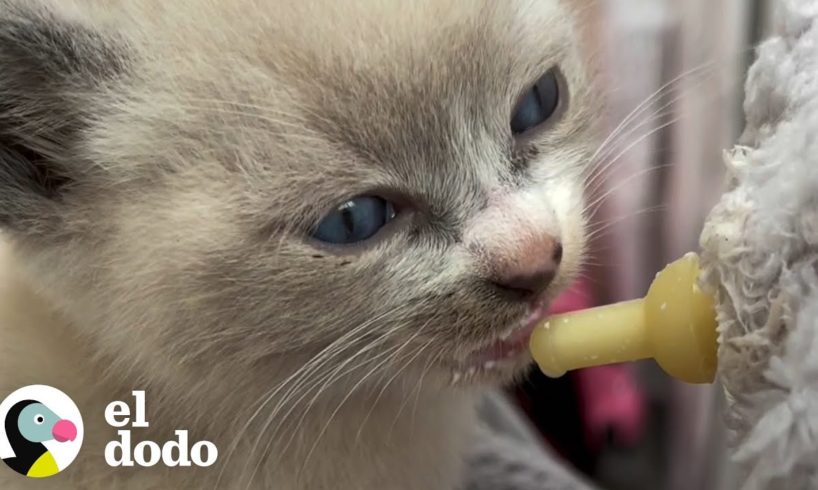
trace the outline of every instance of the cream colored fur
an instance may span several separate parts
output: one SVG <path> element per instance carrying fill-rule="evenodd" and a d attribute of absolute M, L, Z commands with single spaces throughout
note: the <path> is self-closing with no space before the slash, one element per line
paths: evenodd
<path fill-rule="evenodd" d="M 150 383 L 122 384 L 116 373 L 106 373 L 106 366 L 90 362 L 91 351 L 17 274 L 8 246 L 0 246 L 0 322 L 0 393 L 9 393 L 22 386 L 46 383 L 70 394 L 84 415 L 85 441 L 79 457 L 63 474 L 41 481 L 26 479 L 0 466 L 0 489 L 122 489 L 215 488 L 221 465 L 203 470 L 173 469 L 112 469 L 104 463 L 104 444 L 117 436 L 104 420 L 104 407 L 113 400 L 132 401 L 128 392 L 130 386 L 148 387 L 147 411 L 151 427 L 144 437 L 160 442 L 171 439 L 174 429 L 189 428 L 200 437 L 213 439 L 223 451 L 223 459 L 232 440 L 230 432 L 240 429 L 248 415 L 243 410 L 223 419 L 209 418 L 207 407 L 197 407 L 195 402 L 175 403 L 171 395 L 160 398 Z M 305 451 L 311 448 L 311 442 L 323 428 L 327 414 L 336 407 L 321 403 L 302 427 L 289 456 L 278 455 L 264 462 L 251 488 L 336 488 L 340 489 L 391 488 L 453 488 L 460 477 L 464 449 L 475 420 L 471 396 L 464 394 L 430 398 L 423 394 L 416 408 L 408 407 L 405 423 L 396 418 L 398 408 L 405 400 L 382 399 L 377 407 L 352 399 L 323 436 L 325 441 L 311 457 L 307 473 L 297 477 Z M 245 447 L 231 457 L 236 468 L 225 472 L 217 488 L 245 488 L 241 474 L 248 460 L 252 471 L 256 462 Z M 198 421 L 166 413 L 176 409 L 206 419 Z M 373 412 L 362 428 L 362 413 Z M 222 409 L 214 408 L 212 413 L 223 413 Z M 169 405 L 163 410 L 157 404 Z"/>
<path fill-rule="evenodd" d="M 19 109 L 51 140 L 33 138 L 22 125 L 5 131 L 45 156 L 67 183 L 45 198 L 7 189 L 0 199 L 0 223 L 6 230 L 0 249 L 0 397 L 26 384 L 50 384 L 70 394 L 84 414 L 87 436 L 79 460 L 63 474 L 44 482 L 30 482 L 0 467 L 0 489 L 220 488 L 452 490 L 462 481 L 480 393 L 518 376 L 528 359 L 512 360 L 491 370 L 478 370 L 451 387 L 451 379 L 469 353 L 494 341 L 527 314 L 528 306 L 498 296 L 487 286 L 485 257 L 476 251 L 484 243 L 511 255 L 530 234 L 547 233 L 562 241 L 565 251 L 560 273 L 547 294 L 553 296 L 576 275 L 585 246 L 582 185 L 589 163 L 589 132 L 595 108 L 574 37 L 570 10 L 555 0 L 472 1 L 178 0 L 0 1 L 0 9 L 15 7 L 40 24 L 65 23 L 92 33 L 107 49 L 88 48 L 96 63 L 67 76 L 52 93 Z M 221 449 L 218 464 L 208 470 L 107 468 L 101 450 L 116 435 L 103 419 L 104 406 L 112 400 L 128 400 L 132 389 L 146 390 L 150 429 L 133 435 L 161 442 L 171 438 L 174 429 L 190 429 L 192 440 L 209 439 Z M 373 189 L 394 193 L 407 209 L 377 243 L 340 252 L 308 241 L 307 232 L 332 206 Z M 518 95 L 550 67 L 558 65 L 570 94 L 560 119 L 519 148 L 511 144 L 507 123 Z M 51 138 L 50 111 L 84 126 L 71 142 Z M 26 85 L 0 76 L 0 101 L 25 99 Z"/>

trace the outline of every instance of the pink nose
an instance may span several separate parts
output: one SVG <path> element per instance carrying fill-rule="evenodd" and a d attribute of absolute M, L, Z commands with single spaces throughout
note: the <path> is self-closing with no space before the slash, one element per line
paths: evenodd
<path fill-rule="evenodd" d="M 491 281 L 497 286 L 519 299 L 530 299 L 535 298 L 543 293 L 553 280 L 556 275 L 563 253 L 562 245 L 551 236 L 544 235 L 539 237 L 532 237 L 515 250 L 512 255 L 501 257 L 494 265 Z"/>
<path fill-rule="evenodd" d="M 52 429 L 52 434 L 55 440 L 60 442 L 74 441 L 77 435 L 77 428 L 71 421 L 65 420 L 61 420 L 56 423 Z"/>

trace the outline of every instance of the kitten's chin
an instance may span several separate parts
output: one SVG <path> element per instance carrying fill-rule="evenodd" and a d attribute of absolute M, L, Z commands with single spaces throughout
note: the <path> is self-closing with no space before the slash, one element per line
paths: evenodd
<path fill-rule="evenodd" d="M 497 386 L 509 383 L 517 377 L 521 376 L 531 364 L 531 358 L 526 351 L 516 356 L 487 361 L 470 365 L 460 364 L 448 366 L 449 376 L 449 385 L 455 387 L 460 386 L 483 385 Z"/>
<path fill-rule="evenodd" d="M 517 324 L 509 328 L 488 344 L 469 352 L 462 360 L 456 361 L 449 365 L 452 385 L 471 384 L 499 384 L 504 383 L 523 373 L 532 361 L 528 347 L 531 336 L 535 328 L 547 315 L 547 305 L 543 304 L 535 308 L 522 320 Z"/>

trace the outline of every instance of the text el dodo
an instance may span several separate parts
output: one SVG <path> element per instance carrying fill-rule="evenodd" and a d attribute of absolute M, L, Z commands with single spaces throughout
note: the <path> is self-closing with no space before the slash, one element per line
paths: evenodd
<path fill-rule="evenodd" d="M 161 446 L 156 442 L 144 440 L 131 447 L 131 429 L 121 429 L 117 431 L 119 439 L 108 443 L 104 450 L 106 463 L 113 467 L 130 467 L 136 465 L 143 467 L 153 467 L 161 460 L 163 464 L 169 467 L 188 467 L 192 466 L 207 467 L 213 465 L 218 457 L 218 448 L 210 441 L 199 441 L 189 447 L 188 430 L 175 430 L 176 440 L 167 441 Z M 105 420 L 111 427 L 122 428 L 130 425 L 131 428 L 148 428 L 149 424 L 145 418 L 146 404 L 144 391 L 132 391 L 135 402 L 135 412 L 132 420 L 130 406 L 122 401 L 114 401 L 107 406 L 105 412 Z"/>

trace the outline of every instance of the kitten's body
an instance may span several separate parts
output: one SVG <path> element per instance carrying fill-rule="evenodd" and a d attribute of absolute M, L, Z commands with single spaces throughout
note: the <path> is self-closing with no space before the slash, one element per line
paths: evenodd
<path fill-rule="evenodd" d="M 68 472 L 36 484 L 0 470 L 0 488 L 152 488 L 401 489 L 450 490 L 460 484 L 475 422 L 474 403 L 481 391 L 519 372 L 523 358 L 469 367 L 470 355 L 495 343 L 533 307 L 500 295 L 485 281 L 496 265 L 527 257 L 530 235 L 553 234 L 566 246 L 560 272 L 545 296 L 550 297 L 573 276 L 584 245 L 580 179 L 587 155 L 588 94 L 566 11 L 554 1 L 484 2 L 178 1 L 90 1 L 37 3 L 0 1 L 0 67 L 14 67 L 0 74 L 0 221 L 8 234 L 0 249 L 0 396 L 28 384 L 50 384 L 68 393 L 82 409 L 86 428 L 84 448 Z M 150 429 L 134 429 L 134 437 L 161 442 L 173 438 L 173 429 L 190 429 L 192 440 L 209 439 L 221 449 L 218 464 L 209 469 L 109 469 L 102 448 L 117 436 L 102 418 L 107 403 L 129 399 L 132 389 L 146 390 Z M 400 196 L 408 210 L 387 235 L 367 248 L 337 250 L 309 242 L 303 235 L 328 207 L 373 189 Z M 502 134 L 519 92 L 552 65 L 559 65 L 572 99 L 561 120 L 522 149 Z"/>

